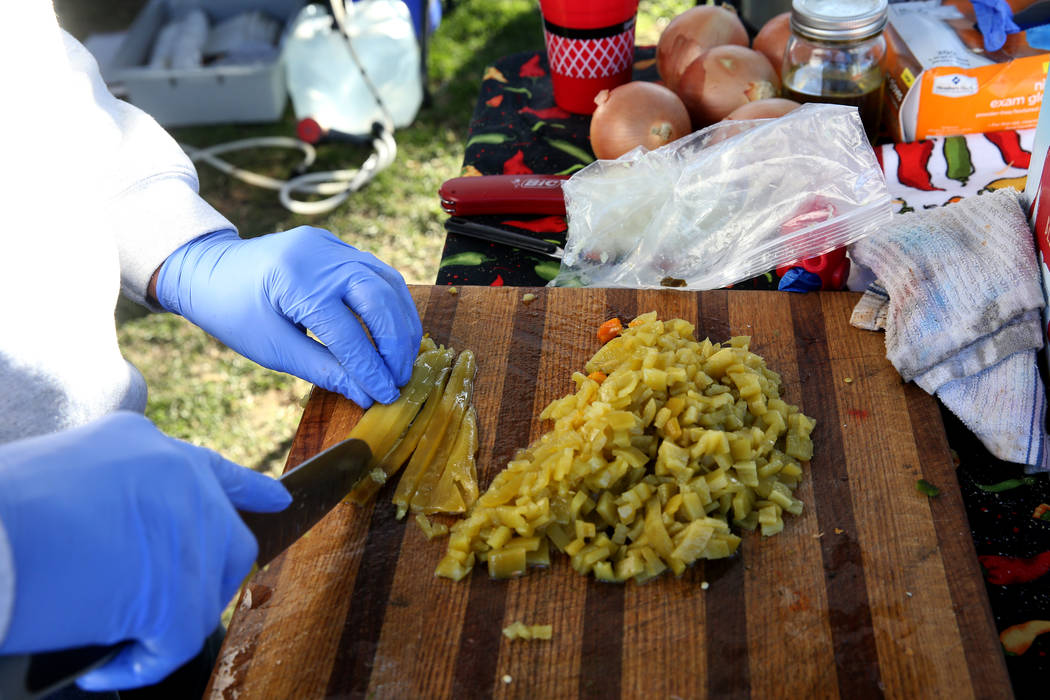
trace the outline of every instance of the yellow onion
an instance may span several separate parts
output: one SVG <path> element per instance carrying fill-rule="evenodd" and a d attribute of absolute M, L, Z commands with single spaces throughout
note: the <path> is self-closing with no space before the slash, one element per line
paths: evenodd
<path fill-rule="evenodd" d="M 724 120 L 739 120 L 777 118 L 801 106 L 798 102 L 784 98 L 773 97 L 749 102 L 737 108 L 724 118 Z"/>
<path fill-rule="evenodd" d="M 614 159 L 638 146 L 643 146 L 650 150 L 660 147 L 690 133 L 690 118 L 685 106 L 673 91 L 659 84 L 643 81 L 634 81 L 619 86 L 611 90 L 602 90 L 595 98 L 596 108 L 591 118 L 590 137 L 592 149 L 599 159 Z"/>
<path fill-rule="evenodd" d="M 751 47 L 766 56 L 778 74 L 783 79 L 781 73 L 786 51 L 786 47 L 791 34 L 790 22 L 791 11 L 778 14 L 767 21 L 759 31 L 753 40 Z"/>
<path fill-rule="evenodd" d="M 716 46 L 731 44 L 747 47 L 749 43 L 746 29 L 734 10 L 714 5 L 704 5 L 691 8 L 676 16 L 662 32 L 658 41 L 656 55 L 658 72 L 664 83 L 672 90 L 676 89 L 681 74 L 702 52 Z"/>
<path fill-rule="evenodd" d="M 780 89 L 780 80 L 767 58 L 760 53 L 749 48 L 736 45 L 721 45 L 708 50 L 690 64 L 681 76 L 676 92 L 686 106 L 692 120 L 692 127 L 698 129 L 721 120 L 737 108 L 749 102 L 778 96 Z"/>

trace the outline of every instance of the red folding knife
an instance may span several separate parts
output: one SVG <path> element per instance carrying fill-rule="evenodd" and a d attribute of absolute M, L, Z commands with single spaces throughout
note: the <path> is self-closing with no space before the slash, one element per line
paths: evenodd
<path fill-rule="evenodd" d="M 442 207 L 448 213 L 457 216 L 467 216 L 493 214 L 532 214 L 565 215 L 565 206 L 562 185 L 569 176 L 557 175 L 524 174 L 520 175 L 489 175 L 453 178 L 443 183 L 439 190 Z"/>

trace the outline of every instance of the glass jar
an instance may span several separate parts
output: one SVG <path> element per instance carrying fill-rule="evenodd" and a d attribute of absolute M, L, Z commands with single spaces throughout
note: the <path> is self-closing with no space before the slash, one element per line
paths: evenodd
<path fill-rule="evenodd" d="M 884 78 L 883 61 L 887 48 L 882 33 L 887 21 L 888 9 L 887 0 L 792 0 L 791 33 L 786 47 L 782 75 L 784 97 L 800 102 L 834 103 L 857 107 L 870 142 L 874 142 L 878 134 L 883 107 Z"/>

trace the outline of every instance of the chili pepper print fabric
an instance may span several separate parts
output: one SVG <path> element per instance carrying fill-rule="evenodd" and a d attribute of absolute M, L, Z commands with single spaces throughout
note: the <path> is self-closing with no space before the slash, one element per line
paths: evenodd
<path fill-rule="evenodd" d="M 559 259 L 537 253 L 521 250 L 498 243 L 492 243 L 448 232 L 437 276 L 437 284 L 454 285 L 517 286 L 544 286 L 557 275 L 560 267 Z M 510 214 L 505 216 L 476 216 L 471 218 L 479 222 L 534 236 L 564 247 L 567 227 L 565 216 L 535 216 Z"/>
<path fill-rule="evenodd" d="M 505 57 L 486 69 L 482 77 L 480 94 L 470 124 L 461 176 L 474 176 L 498 174 L 571 174 L 594 160 L 589 144 L 589 116 L 570 114 L 555 105 L 544 52 L 526 52 Z M 553 278 L 561 264 L 555 258 L 456 234 L 448 233 L 436 281 L 444 285 L 543 286 Z M 534 216 L 526 212 L 509 212 L 504 216 L 472 216 L 479 222 L 530 235 L 564 245 L 567 226 L 564 216 Z M 643 52 L 639 59 L 643 71 L 648 58 Z"/>
<path fill-rule="evenodd" d="M 469 127 L 461 176 L 504 174 L 572 174 L 595 160 L 589 141 L 590 116 L 568 113 L 555 104 L 545 51 L 520 53 L 502 58 L 483 72 L 479 97 Z M 561 263 L 555 258 L 456 234 L 448 233 L 436 282 L 444 285 L 545 286 L 557 273 Z M 567 227 L 564 217 L 531 216 L 526 212 L 509 212 L 504 216 L 484 216 L 470 217 L 480 222 L 535 236 L 564 246 Z M 633 80 L 657 80 L 655 47 L 636 47 Z M 779 277 L 773 272 L 736 285 L 740 288 L 776 289 Z"/>
<path fill-rule="evenodd" d="M 1015 694 L 1019 698 L 1047 698 L 1046 680 L 1050 677 L 1050 481 L 1046 474 L 1026 476 L 1022 466 L 1002 462 L 989 455 L 977 439 L 947 410 L 942 408 L 942 415 L 952 449 L 959 461 L 957 476 L 967 513 L 976 550 Z"/>
<path fill-rule="evenodd" d="M 885 144 L 875 149 L 883 168 L 896 213 L 901 213 L 945 205 L 966 197 L 1008 187 L 1023 191 L 1034 139 L 1034 129 L 951 136 L 913 142 Z"/>

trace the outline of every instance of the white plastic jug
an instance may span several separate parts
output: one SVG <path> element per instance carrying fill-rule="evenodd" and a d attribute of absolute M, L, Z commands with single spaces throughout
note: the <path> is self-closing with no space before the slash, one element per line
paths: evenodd
<path fill-rule="evenodd" d="M 421 104 L 423 97 L 420 50 L 408 7 L 400 0 L 361 0 L 346 3 L 346 23 L 349 36 L 343 36 L 323 6 L 315 4 L 305 6 L 295 20 L 285 46 L 288 87 L 297 121 L 310 116 L 324 128 L 354 135 L 368 135 L 374 122 L 399 128 L 411 124 Z M 361 71 L 366 72 L 382 103 L 381 107 Z"/>

